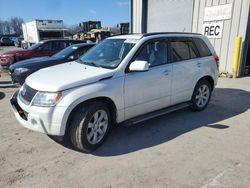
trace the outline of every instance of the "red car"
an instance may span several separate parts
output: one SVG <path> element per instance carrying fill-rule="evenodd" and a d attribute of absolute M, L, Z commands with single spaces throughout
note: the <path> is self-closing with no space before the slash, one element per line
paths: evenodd
<path fill-rule="evenodd" d="M 64 48 L 69 46 L 73 44 L 82 43 L 83 43 L 83 41 L 71 40 L 57 39 L 53 39 L 51 40 L 47 40 L 41 41 L 38 43 L 32 46 L 26 50 L 19 50 L 11 51 L 1 54 L 0 55 L 0 65 L 5 66 L 3 67 L 8 67 L 12 64 L 20 60 L 21 60 L 38 57 L 50 56 L 56 53 Z"/>

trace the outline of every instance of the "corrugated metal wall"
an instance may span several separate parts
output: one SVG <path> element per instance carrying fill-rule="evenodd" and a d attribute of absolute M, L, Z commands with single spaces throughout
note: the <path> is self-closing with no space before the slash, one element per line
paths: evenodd
<path fill-rule="evenodd" d="M 224 20 L 222 38 L 220 39 L 209 39 L 215 48 L 216 51 L 220 58 L 220 72 L 227 72 L 232 73 L 233 60 L 235 41 L 236 36 L 240 36 L 243 37 L 243 43 L 244 41 L 246 32 L 248 15 L 249 9 L 250 0 L 194 0 L 194 10 L 193 15 L 192 32 L 202 33 L 202 28 L 203 24 L 205 7 L 209 7 L 218 5 L 222 5 L 226 4 L 231 3 L 233 4 L 232 9 L 232 15 L 230 20 Z"/>
<path fill-rule="evenodd" d="M 148 0 L 148 5 L 147 32 L 176 32 L 174 31 L 190 32 L 191 30 L 192 22 L 193 6 L 193 0 Z"/>
<path fill-rule="evenodd" d="M 244 44 L 247 26 L 248 16 L 249 10 L 250 0 L 182 0 L 148 0 L 148 9 L 147 26 L 148 32 L 163 31 L 178 31 L 182 32 L 184 27 L 186 32 L 193 32 L 202 33 L 203 26 L 204 20 L 204 16 L 205 8 L 208 7 L 227 4 L 232 3 L 231 18 L 227 20 L 213 21 L 214 22 L 223 22 L 223 30 L 222 35 L 220 39 L 210 39 L 211 42 L 220 58 L 220 71 L 225 72 L 232 73 L 234 50 L 235 46 L 235 42 L 236 36 L 240 36 L 243 38 L 243 42 L 242 47 Z M 142 8 L 142 0 L 133 0 L 133 32 L 137 33 L 141 32 Z M 172 5 L 176 7 L 183 7 L 183 9 L 177 8 L 186 13 L 183 17 L 187 14 L 185 24 L 182 24 L 184 20 L 177 21 L 174 19 L 169 19 L 168 17 L 174 16 L 178 17 L 179 12 Z M 190 6 L 185 6 L 188 1 L 192 5 L 191 16 L 190 20 L 189 14 L 190 10 Z M 165 24 L 166 29 L 162 26 L 162 24 Z M 168 27 L 169 24 L 172 27 Z"/>
<path fill-rule="evenodd" d="M 132 9 L 133 13 L 132 15 L 133 15 L 132 21 L 133 19 L 132 28 L 133 28 L 132 33 L 141 33 L 141 28 L 142 30 L 141 26 L 142 20 L 142 0 L 133 0 L 133 6 L 132 4 L 133 11 Z"/>

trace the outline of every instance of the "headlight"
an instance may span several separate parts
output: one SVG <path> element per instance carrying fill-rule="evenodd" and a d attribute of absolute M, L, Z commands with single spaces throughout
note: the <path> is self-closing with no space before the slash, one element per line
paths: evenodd
<path fill-rule="evenodd" d="M 29 71 L 29 69 L 25 68 L 17 68 L 13 71 L 17 74 L 21 74 Z"/>
<path fill-rule="evenodd" d="M 13 55 L 11 54 L 3 54 L 2 57 L 13 57 Z"/>
<path fill-rule="evenodd" d="M 48 107 L 55 106 L 59 101 L 62 97 L 62 93 L 60 92 L 38 92 L 35 97 L 33 101 L 33 105 L 35 106 L 39 106 Z"/>

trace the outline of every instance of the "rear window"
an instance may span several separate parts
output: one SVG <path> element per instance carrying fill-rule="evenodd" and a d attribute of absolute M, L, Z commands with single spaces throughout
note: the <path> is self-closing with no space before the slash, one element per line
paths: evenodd
<path fill-rule="evenodd" d="M 212 55 L 209 49 L 206 44 L 205 44 L 203 40 L 197 38 L 193 38 L 193 39 L 198 50 L 201 57 L 211 56 Z"/>

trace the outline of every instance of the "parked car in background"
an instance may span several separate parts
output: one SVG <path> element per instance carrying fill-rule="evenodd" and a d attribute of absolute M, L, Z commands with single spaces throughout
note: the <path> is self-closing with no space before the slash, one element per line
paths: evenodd
<path fill-rule="evenodd" d="M 9 69 L 13 83 L 18 83 L 22 85 L 25 81 L 26 77 L 27 77 L 31 74 L 40 69 L 64 63 L 71 61 L 73 61 L 77 59 L 90 49 L 92 47 L 96 44 L 92 43 L 92 44 L 83 43 L 81 44 L 76 44 L 68 47 L 50 57 L 46 57 L 34 58 L 20 61 L 10 66 Z"/>
<path fill-rule="evenodd" d="M 0 46 L 13 46 L 14 42 L 8 37 L 1 37 L 0 40 Z"/>
<path fill-rule="evenodd" d="M 54 39 L 50 40 L 45 40 L 38 43 L 25 50 L 19 50 L 11 51 L 4 53 L 0 55 L 0 64 L 3 66 L 8 67 L 12 64 L 20 60 L 21 60 L 38 57 L 51 56 L 58 52 L 59 51 L 73 44 L 81 43 L 84 41 L 57 39 Z"/>
<path fill-rule="evenodd" d="M 12 40 L 15 46 L 17 47 L 21 47 L 21 41 L 25 39 L 21 37 L 15 37 L 13 38 L 12 39 Z"/>
<path fill-rule="evenodd" d="M 197 112 L 206 108 L 209 103 L 212 92 L 217 83 L 218 77 L 218 67 L 219 59 L 208 38 L 200 34 L 180 33 L 146 33 L 148 34 L 121 35 L 108 38 L 91 49 L 76 62 L 62 64 L 39 70 L 27 78 L 24 85 L 13 95 L 11 102 L 16 118 L 24 127 L 53 136 L 69 136 L 71 142 L 76 148 L 85 152 L 92 151 L 102 144 L 112 126 L 123 122 L 133 124 L 183 108 L 190 107 Z"/>

